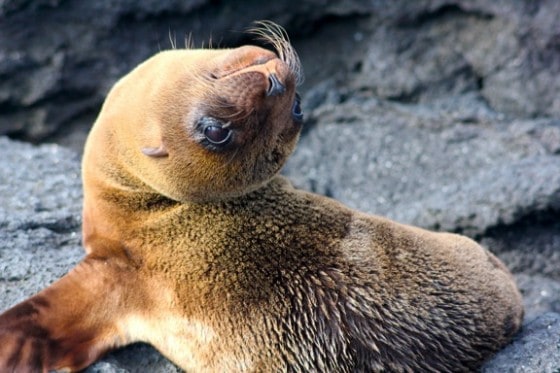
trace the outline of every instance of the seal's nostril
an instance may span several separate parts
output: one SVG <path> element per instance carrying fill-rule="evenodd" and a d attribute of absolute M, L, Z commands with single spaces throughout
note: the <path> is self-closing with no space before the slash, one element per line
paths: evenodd
<path fill-rule="evenodd" d="M 280 82 L 277 76 L 273 73 L 271 73 L 268 78 L 269 82 L 269 87 L 266 93 L 267 96 L 275 96 L 280 95 L 284 93 L 286 89 L 284 85 Z"/>

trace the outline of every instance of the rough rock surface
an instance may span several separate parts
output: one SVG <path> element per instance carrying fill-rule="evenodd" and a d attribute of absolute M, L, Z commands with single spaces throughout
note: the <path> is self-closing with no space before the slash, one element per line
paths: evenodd
<path fill-rule="evenodd" d="M 57 145 L 44 145 L 37 147 L 0 137 L 0 146 L 3 150 L 0 165 L 0 247 L 0 312 L 36 293 L 68 272 L 85 255 L 81 244 L 81 210 L 82 196 L 79 155 L 72 151 Z M 175 372 L 180 371 L 151 347 L 143 345 L 137 345 L 108 356 L 104 361 L 93 365 L 86 371 L 112 373 L 135 372 Z"/>
<path fill-rule="evenodd" d="M 505 0 L 335 1 L 304 0 L 297 2 L 231 2 L 163 0 L 81 2 L 8 0 L 0 2 L 0 134 L 35 142 L 47 139 L 74 147 L 74 152 L 57 145 L 33 146 L 0 137 L 0 295 L 0 311 L 58 279 L 84 255 L 80 242 L 81 183 L 79 173 L 79 153 L 84 136 L 94 119 L 105 94 L 116 79 L 146 57 L 171 45 L 169 38 L 181 46 L 184 35 L 190 32 L 196 46 L 212 37 L 215 45 L 236 45 L 247 40 L 241 33 L 255 19 L 272 19 L 286 26 L 301 56 L 308 77 L 303 87 L 306 128 L 299 145 L 284 171 L 298 186 L 337 198 L 356 208 L 432 229 L 460 232 L 474 237 L 497 254 L 512 269 L 524 297 L 526 311 L 525 326 L 514 342 L 485 366 L 484 372 L 560 372 L 560 95 L 560 1 Z M 179 370 L 147 345 L 135 345 L 114 353 L 89 368 L 87 372 L 175 372 Z"/>
<path fill-rule="evenodd" d="M 84 255 L 80 240 L 81 210 L 82 192 L 78 156 L 73 152 L 56 145 L 45 145 L 39 148 L 35 148 L 28 144 L 14 142 L 0 137 L 0 146 L 3 150 L 0 166 L 0 308 L 4 309 L 38 291 L 64 274 Z"/>
<path fill-rule="evenodd" d="M 331 196 L 361 210 L 388 216 L 397 220 L 430 228 L 458 231 L 472 235 L 484 233 L 488 228 L 501 224 L 511 224 L 530 213 L 560 208 L 560 157 L 550 152 L 535 133 L 560 130 L 558 120 L 527 121 L 519 120 L 502 121 L 479 100 L 471 97 L 456 97 L 430 104 L 398 104 L 373 98 L 361 99 L 355 95 L 345 103 L 324 105 L 310 112 L 311 119 L 316 121 L 314 128 L 304 137 L 285 171 L 304 187 Z"/>
<path fill-rule="evenodd" d="M 236 45 L 247 39 L 242 33 L 254 19 L 272 19 L 286 26 L 293 37 L 301 39 L 312 82 L 329 77 L 342 78 L 345 86 L 374 93 L 379 97 L 416 102 L 476 89 L 498 111 L 523 116 L 558 115 L 560 111 L 560 61 L 557 57 L 560 44 L 560 3 L 554 0 L 506 0 L 491 2 L 480 0 L 365 1 L 309 0 L 294 2 L 270 2 L 265 5 L 258 1 L 222 2 L 195 0 L 65 2 L 58 0 L 5 0 L 0 3 L 0 116 L 0 133 L 32 141 L 64 138 L 68 143 L 79 142 L 94 118 L 107 91 L 115 80 L 145 58 L 172 45 L 182 46 L 189 34 L 193 44 Z"/>
<path fill-rule="evenodd" d="M 485 373 L 492 372 L 544 372 L 551 373 L 558 372 L 560 365 L 560 314 L 556 313 L 545 313 L 533 321 L 525 325 L 522 331 L 513 342 L 508 346 L 492 361 L 486 364 L 482 371 Z"/>

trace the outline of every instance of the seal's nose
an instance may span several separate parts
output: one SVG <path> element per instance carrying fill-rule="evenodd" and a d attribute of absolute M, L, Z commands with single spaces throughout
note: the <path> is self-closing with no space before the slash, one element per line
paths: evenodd
<path fill-rule="evenodd" d="M 268 78 L 269 86 L 266 93 L 266 96 L 277 96 L 282 94 L 286 91 L 286 87 L 282 84 L 275 73 L 270 73 Z"/>

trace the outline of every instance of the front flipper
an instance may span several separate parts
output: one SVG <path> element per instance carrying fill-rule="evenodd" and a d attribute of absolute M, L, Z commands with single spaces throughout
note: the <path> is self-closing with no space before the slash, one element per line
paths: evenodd
<path fill-rule="evenodd" d="M 135 269 L 113 260 L 88 257 L 75 268 L 60 280 L 36 295 L 8 310 L 0 316 L 0 372 L 45 372 L 49 370 L 60 369 L 75 371 L 85 368 L 107 351 L 130 342 L 130 335 L 118 327 L 120 320 L 141 295 Z"/>

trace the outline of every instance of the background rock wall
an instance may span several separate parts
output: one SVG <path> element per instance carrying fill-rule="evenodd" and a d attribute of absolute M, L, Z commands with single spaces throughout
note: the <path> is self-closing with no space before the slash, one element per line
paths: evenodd
<path fill-rule="evenodd" d="M 300 53 L 307 76 L 302 89 L 307 124 L 299 146 L 284 171 L 298 186 L 340 199 L 355 208 L 432 229 L 461 232 L 479 240 L 502 258 L 514 272 L 524 296 L 527 311 L 525 327 L 517 339 L 484 368 L 489 372 L 555 372 L 560 366 L 560 97 L 560 2 L 553 0 L 502 0 L 336 1 L 302 0 L 294 2 L 159 1 L 113 1 L 5 0 L 0 3 L 0 136 L 0 143 L 0 310 L 34 293 L 66 272 L 83 254 L 80 244 L 81 185 L 79 175 L 79 157 L 84 138 L 113 82 L 156 51 L 184 45 L 189 35 L 195 45 L 234 46 L 250 41 L 242 32 L 256 19 L 271 19 L 285 26 Z M 92 372 L 176 371 L 175 367 L 147 346 L 139 345 L 114 353 L 88 370 Z M 60 145 L 32 146 L 19 141 L 36 143 L 55 142 Z"/>

